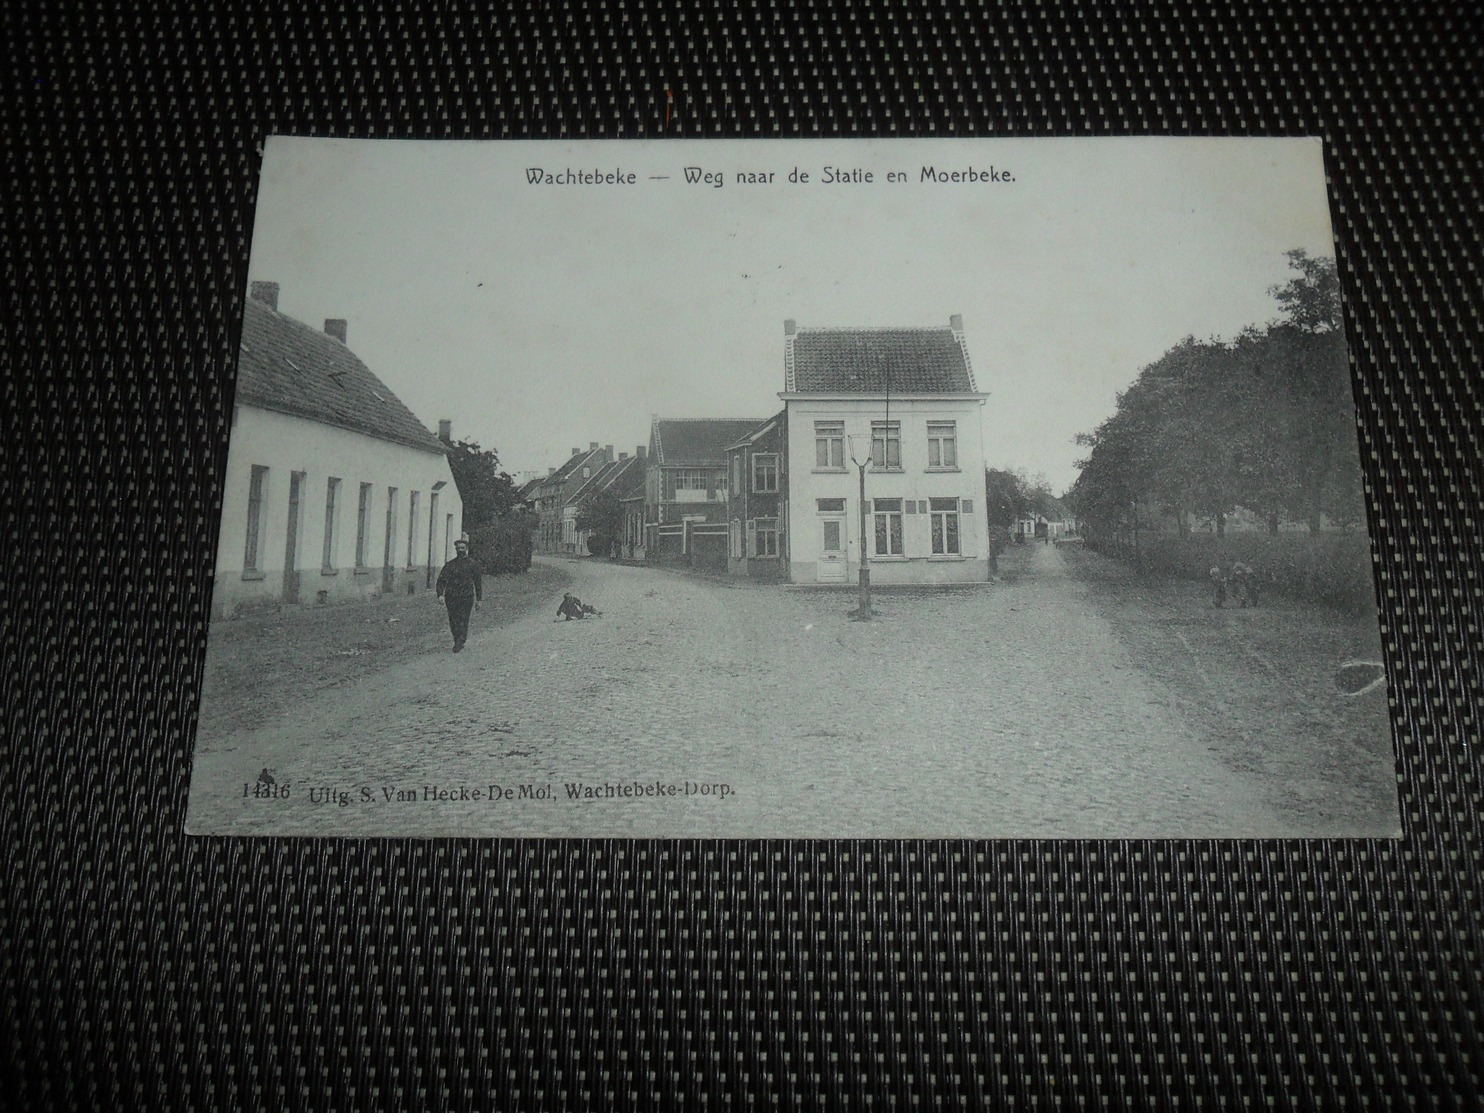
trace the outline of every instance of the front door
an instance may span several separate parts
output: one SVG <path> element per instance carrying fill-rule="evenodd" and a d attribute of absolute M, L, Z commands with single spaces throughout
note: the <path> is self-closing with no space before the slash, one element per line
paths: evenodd
<path fill-rule="evenodd" d="M 817 581 L 822 582 L 846 582 L 845 519 L 843 515 L 820 516 L 821 548 L 817 571 Z"/>
<path fill-rule="evenodd" d="M 291 472 L 290 480 L 285 560 L 283 579 L 283 600 L 287 603 L 297 603 L 300 599 L 300 575 L 297 565 L 297 548 L 300 531 L 302 498 L 305 476 L 304 472 Z"/>

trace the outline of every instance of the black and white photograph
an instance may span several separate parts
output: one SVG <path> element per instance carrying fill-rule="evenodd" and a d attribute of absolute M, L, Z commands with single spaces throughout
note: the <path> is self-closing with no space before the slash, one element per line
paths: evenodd
<path fill-rule="evenodd" d="M 225 461 L 206 659 L 186 826 L 195 835 L 801 838 L 1382 838 L 1400 835 L 1397 778 L 1361 455 L 1321 143 L 1316 139 L 400 141 L 271 137 L 264 144 Z"/>

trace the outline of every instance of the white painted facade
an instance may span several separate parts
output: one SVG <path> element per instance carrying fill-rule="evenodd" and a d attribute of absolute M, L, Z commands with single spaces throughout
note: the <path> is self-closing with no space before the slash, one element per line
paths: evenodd
<path fill-rule="evenodd" d="M 885 395 L 848 396 L 785 392 L 788 446 L 788 523 L 789 580 L 796 583 L 856 582 L 861 555 L 860 474 L 852 462 L 870 455 L 872 422 L 900 424 L 900 469 L 867 467 L 865 474 L 866 538 L 873 584 L 928 584 L 981 582 L 989 580 L 982 428 L 983 394 L 966 392 L 889 398 L 889 421 Z M 843 423 L 843 466 L 820 465 L 820 423 Z M 941 435 L 937 454 L 942 461 L 941 424 L 953 424 L 954 466 L 930 463 L 929 424 Z M 886 552 L 877 551 L 879 501 L 899 501 L 901 512 L 882 511 L 897 520 L 885 524 Z M 952 514 L 943 506 L 952 501 Z M 838 538 L 839 550 L 829 547 Z"/>
<path fill-rule="evenodd" d="M 462 527 L 462 504 L 445 455 L 307 419 L 246 405 L 235 408 L 227 466 L 212 608 L 213 617 L 232 616 L 245 605 L 314 604 L 430 591 L 439 567 L 450 557 Z M 361 486 L 368 486 L 363 517 Z M 339 479 L 331 501 L 331 478 Z"/>

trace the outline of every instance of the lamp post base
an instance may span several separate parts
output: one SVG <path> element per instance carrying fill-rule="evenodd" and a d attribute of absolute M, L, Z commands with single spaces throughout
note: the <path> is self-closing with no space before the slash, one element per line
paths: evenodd
<path fill-rule="evenodd" d="M 869 567 L 862 566 L 859 579 L 859 600 L 857 609 L 850 611 L 847 616 L 852 620 L 869 620 L 876 616 L 871 605 L 871 591 Z"/>

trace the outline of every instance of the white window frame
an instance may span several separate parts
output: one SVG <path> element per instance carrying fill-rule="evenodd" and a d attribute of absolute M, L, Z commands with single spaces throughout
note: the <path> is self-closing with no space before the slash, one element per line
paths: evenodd
<path fill-rule="evenodd" d="M 904 557 L 902 501 L 898 498 L 877 498 L 872 504 L 873 527 L 872 534 L 873 555 L 877 557 Z M 879 544 L 884 533 L 887 548 L 883 551 Z"/>
<path fill-rule="evenodd" d="M 775 453 L 759 453 L 752 456 L 752 491 L 756 493 L 777 493 L 779 489 L 779 455 Z M 771 485 L 759 484 L 759 471 L 771 471 Z"/>
<path fill-rule="evenodd" d="M 899 420 L 886 421 L 881 420 L 871 422 L 871 468 L 873 472 L 899 472 L 903 470 L 902 457 L 901 424 Z M 882 448 L 878 454 L 878 443 Z M 895 450 L 895 461 L 891 460 Z"/>
<path fill-rule="evenodd" d="M 928 468 L 932 470 L 955 471 L 959 469 L 957 453 L 956 421 L 929 421 L 927 425 L 928 459 Z"/>
<path fill-rule="evenodd" d="M 843 421 L 814 421 L 815 441 L 815 472 L 845 472 L 845 425 Z M 822 464 L 820 458 L 825 458 Z"/>
<path fill-rule="evenodd" d="M 777 518 L 767 517 L 748 521 L 747 529 L 749 558 L 780 558 L 779 526 Z"/>
<path fill-rule="evenodd" d="M 957 557 L 962 555 L 962 536 L 958 498 L 931 498 L 929 502 L 930 530 L 930 545 L 932 555 L 940 557 Z M 954 549 L 949 549 L 950 533 L 953 538 Z M 952 508 L 944 507 L 951 503 Z"/>

